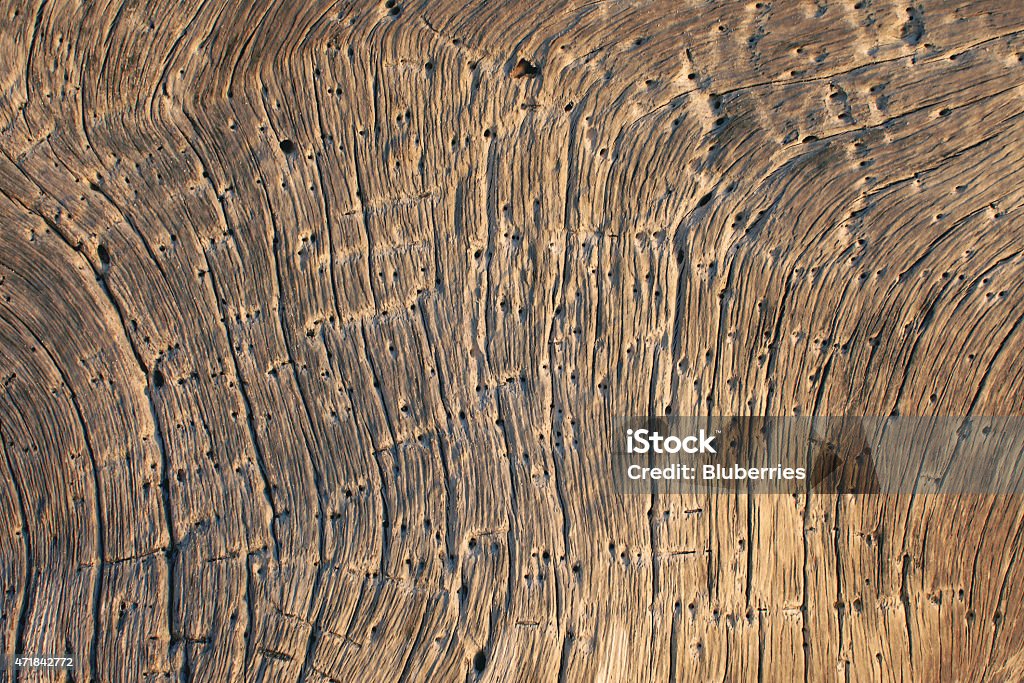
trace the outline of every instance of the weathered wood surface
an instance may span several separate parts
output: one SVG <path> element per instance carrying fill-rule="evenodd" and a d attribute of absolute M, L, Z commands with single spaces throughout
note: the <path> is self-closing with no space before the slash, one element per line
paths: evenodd
<path fill-rule="evenodd" d="M 561 2 L 88 2 L 3 0 L 0 12 L 0 636 L 5 681 L 15 653 L 72 653 L 74 675 L 22 672 L 20 680 L 505 681 L 675 680 L 1014 681 L 1024 678 L 1022 506 L 1018 497 L 617 496 L 606 468 L 611 417 L 641 414 L 1020 414 L 1024 409 L 1024 174 L 1024 7 L 1016 0 L 917 1 Z"/>

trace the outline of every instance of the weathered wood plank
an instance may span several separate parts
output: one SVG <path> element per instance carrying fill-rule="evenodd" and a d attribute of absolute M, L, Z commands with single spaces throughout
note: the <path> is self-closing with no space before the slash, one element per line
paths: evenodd
<path fill-rule="evenodd" d="M 1019 557 L 1024 518 L 1018 496 L 879 493 L 848 497 L 808 490 L 786 495 L 617 493 L 610 473 L 615 417 L 656 415 L 1019 415 L 1024 408 L 1024 250 L 1024 127 L 1024 12 L 1012 0 L 625 2 L 152 2 L 87 3 L 8 0 L 0 4 L 0 668 L 4 680 L 571 680 L 1018 680 L 1024 673 Z M 72 655 L 74 671 L 13 671 L 17 655 Z"/>

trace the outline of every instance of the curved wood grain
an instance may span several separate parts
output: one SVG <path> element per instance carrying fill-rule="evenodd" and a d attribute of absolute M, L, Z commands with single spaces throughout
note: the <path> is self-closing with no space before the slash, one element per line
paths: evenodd
<path fill-rule="evenodd" d="M 1009 496 L 619 496 L 607 470 L 610 419 L 622 415 L 1020 415 L 1023 407 L 1024 10 L 1013 0 L 678 2 L 240 2 L 80 2 L 4 0 L 0 17 L 0 642 L 5 681 L 15 654 L 71 654 L 77 681 L 1018 680 L 1024 676 L 1020 499 Z"/>

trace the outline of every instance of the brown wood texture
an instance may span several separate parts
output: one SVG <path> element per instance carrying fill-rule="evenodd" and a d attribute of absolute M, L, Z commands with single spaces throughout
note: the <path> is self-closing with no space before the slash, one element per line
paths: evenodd
<path fill-rule="evenodd" d="M 3 0 L 0 6 L 0 677 L 14 681 L 14 655 L 70 654 L 73 672 L 21 670 L 19 681 L 1022 681 L 1022 500 L 1018 496 L 618 495 L 608 473 L 609 423 L 619 415 L 1020 415 L 1024 409 L 1024 6 L 1017 0 L 822 0 L 510 2 L 129 1 Z"/>

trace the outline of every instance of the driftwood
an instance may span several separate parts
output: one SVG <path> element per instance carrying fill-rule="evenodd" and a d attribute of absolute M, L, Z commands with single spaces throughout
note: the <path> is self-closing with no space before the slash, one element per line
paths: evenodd
<path fill-rule="evenodd" d="M 133 681 L 735 681 L 1016 681 L 1024 677 L 1020 496 L 887 494 L 621 495 L 608 472 L 612 419 L 632 415 L 1020 415 L 1024 407 L 1024 182 L 1024 9 L 1017 0 L 932 1 L 538 2 L 88 2 L 3 0 L 0 24 L 0 677 L 15 679 L 15 656 L 69 656 L 73 669 L 20 669 L 18 680 Z"/>

